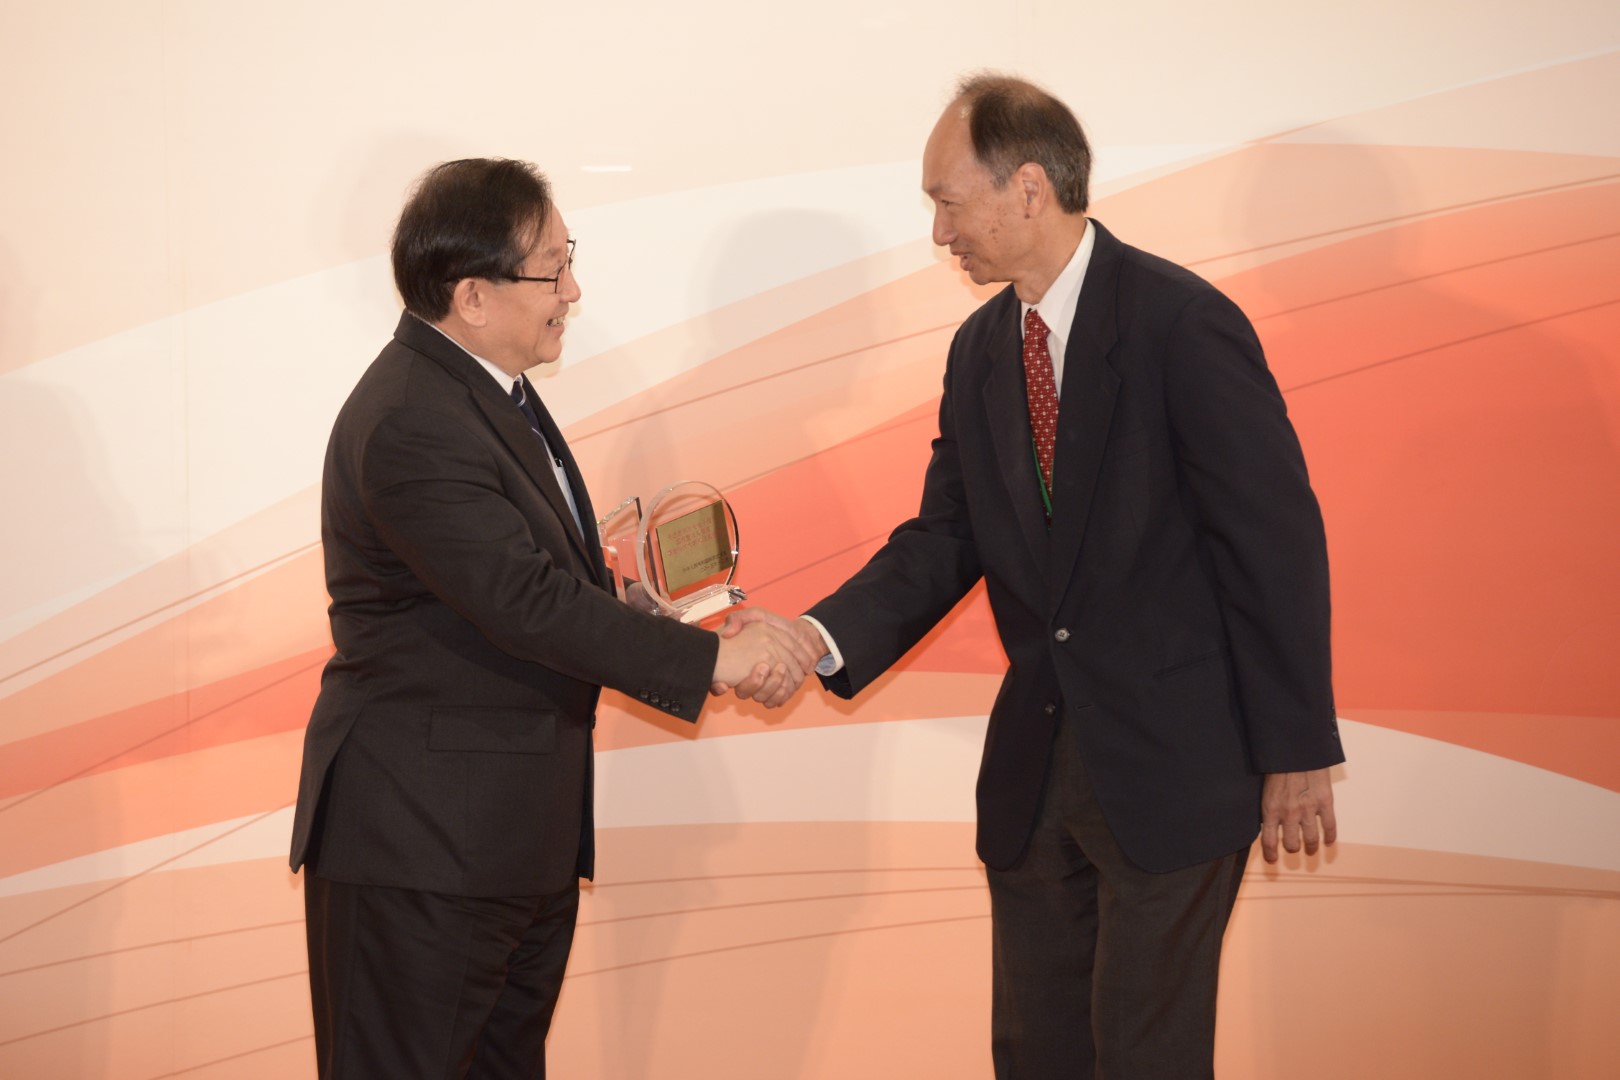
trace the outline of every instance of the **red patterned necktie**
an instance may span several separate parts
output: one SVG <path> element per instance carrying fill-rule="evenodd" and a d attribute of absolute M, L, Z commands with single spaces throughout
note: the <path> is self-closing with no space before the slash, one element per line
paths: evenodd
<path fill-rule="evenodd" d="M 1031 428 L 1036 458 L 1049 499 L 1051 489 L 1056 427 L 1059 402 L 1052 363 L 1047 344 L 1049 329 L 1035 309 L 1031 308 L 1025 316 L 1023 353 Z"/>

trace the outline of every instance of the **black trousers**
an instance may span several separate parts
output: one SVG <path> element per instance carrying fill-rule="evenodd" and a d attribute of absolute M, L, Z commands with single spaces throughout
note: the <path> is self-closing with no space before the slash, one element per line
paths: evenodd
<path fill-rule="evenodd" d="M 468 898 L 386 887 L 343 884 L 306 873 L 305 894 L 309 967 L 319 1076 L 326 1080 L 527 1080 L 545 1077 L 545 1042 L 572 942 L 579 901 L 577 884 L 551 895 L 509 898 Z"/>
<path fill-rule="evenodd" d="M 1217 979 L 1221 943 L 1235 900 L 1247 849 L 1173 873 L 1155 874 L 1137 868 L 1122 854 L 1103 816 L 1077 748 L 1070 719 L 1057 732 L 1040 812 L 1028 848 L 1012 869 L 988 872 L 992 908 L 993 962 L 992 1053 L 997 1080 L 1201 1080 L 1212 1077 Z"/>

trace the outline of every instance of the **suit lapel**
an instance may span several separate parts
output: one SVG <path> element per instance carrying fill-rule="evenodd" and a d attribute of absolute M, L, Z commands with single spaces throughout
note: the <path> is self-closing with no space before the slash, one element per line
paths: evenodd
<path fill-rule="evenodd" d="M 999 474 L 1013 504 L 1019 527 L 1037 568 L 1046 567 L 1048 556 L 1048 534 L 1035 467 L 1022 358 L 1022 342 L 1017 315 L 1020 306 L 1010 288 L 998 298 L 1009 309 L 997 321 L 989 351 L 989 371 L 983 394 L 991 438 L 996 454 Z"/>
<path fill-rule="evenodd" d="M 605 581 L 599 545 L 586 543 L 576 525 L 552 465 L 521 411 L 469 354 L 437 330 L 405 312 L 394 336 L 404 344 L 438 363 L 468 387 L 471 398 L 496 434 L 514 455 L 562 523 L 571 543 L 593 572 L 599 585 Z M 567 446 L 530 383 L 524 379 L 548 443 L 564 461 L 565 471 L 573 488 L 582 521 L 589 522 L 594 535 L 594 523 L 584 486 Z"/>
<path fill-rule="evenodd" d="M 1089 510 L 1103 456 L 1120 380 L 1107 359 L 1117 339 L 1116 310 L 1118 275 L 1121 264 L 1121 245 L 1095 221 L 1091 222 L 1097 233 L 1066 345 L 1053 470 L 1053 516 L 1048 581 L 1071 582 L 1089 519 Z M 1051 590 L 1051 607 L 1055 612 L 1066 590 L 1061 588 Z"/>
<path fill-rule="evenodd" d="M 566 478 L 573 494 L 584 536 L 580 537 L 575 533 L 570 534 L 580 540 L 599 583 L 604 584 L 608 581 L 593 507 L 583 477 L 567 443 L 532 382 L 525 375 L 524 382 L 529 401 L 535 409 L 540 426 L 547 443 L 562 461 Z M 565 515 L 571 523 L 572 515 Z"/>
<path fill-rule="evenodd" d="M 492 401 L 493 395 L 475 394 L 475 401 L 501 439 L 513 453 L 560 520 L 572 544 L 594 573 L 599 557 L 594 557 L 579 531 L 552 464 L 521 411 L 506 396 Z M 552 449 L 568 463 L 567 448 L 531 387 L 530 400 L 541 420 L 541 429 Z M 569 479 L 577 494 L 584 485 L 577 480 L 577 470 L 569 470 Z M 586 520 L 588 503 L 582 500 L 579 505 L 581 519 Z"/>

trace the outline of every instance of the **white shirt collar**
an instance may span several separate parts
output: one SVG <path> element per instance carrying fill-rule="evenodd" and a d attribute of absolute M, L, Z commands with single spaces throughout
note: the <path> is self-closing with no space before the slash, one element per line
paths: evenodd
<path fill-rule="evenodd" d="M 553 469 L 574 521 L 582 536 L 586 535 L 585 528 L 579 512 L 577 501 L 560 455 L 554 451 L 542 433 L 536 429 Z M 503 393 L 509 397 L 517 380 L 488 360 L 474 353 L 434 324 L 426 323 L 473 359 L 497 382 Z"/>
<path fill-rule="evenodd" d="M 514 384 L 516 379 L 488 360 L 474 353 L 436 325 L 423 320 L 425 324 L 439 333 L 473 359 L 500 385 L 502 392 L 510 396 Z"/>
<path fill-rule="evenodd" d="M 1037 304 L 1021 303 L 1020 318 L 1020 334 L 1026 314 L 1033 306 L 1050 330 L 1049 341 L 1056 338 L 1059 343 L 1066 345 L 1067 337 L 1071 329 L 1078 300 L 1095 243 L 1096 230 L 1088 218 L 1081 240 L 1068 262 Z M 1061 348 L 1052 348 L 1051 352 L 1055 360 L 1063 354 Z"/>

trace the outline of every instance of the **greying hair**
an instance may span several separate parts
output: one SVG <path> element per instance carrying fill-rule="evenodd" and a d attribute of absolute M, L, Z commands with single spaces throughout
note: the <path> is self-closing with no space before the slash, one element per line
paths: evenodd
<path fill-rule="evenodd" d="M 957 85 L 957 96 L 965 105 L 970 136 L 976 158 L 989 170 L 997 188 L 1003 188 L 1014 172 L 1025 163 L 1036 163 L 1044 169 L 1061 209 L 1068 213 L 1083 213 L 1089 205 L 1090 147 L 1078 120 L 1064 103 L 1040 87 L 1023 79 L 984 71 L 964 77 Z"/>

